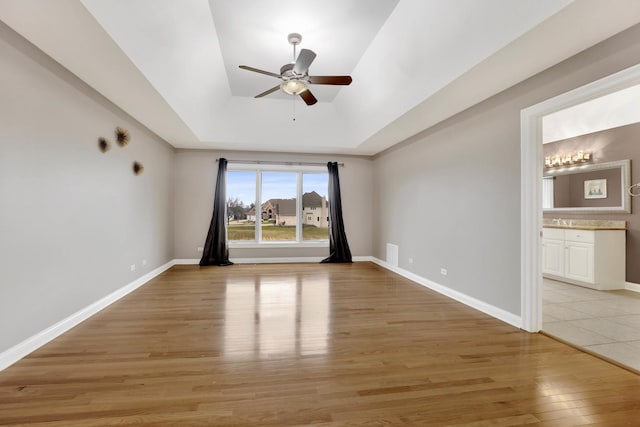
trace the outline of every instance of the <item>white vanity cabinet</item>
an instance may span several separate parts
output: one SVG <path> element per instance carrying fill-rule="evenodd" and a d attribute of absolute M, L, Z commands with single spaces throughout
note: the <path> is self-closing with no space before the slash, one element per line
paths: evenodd
<path fill-rule="evenodd" d="M 564 243 L 564 230 L 560 229 L 545 228 L 543 232 L 543 252 L 543 264 L 542 268 L 545 275 L 564 276 L 564 260 L 565 256 Z"/>
<path fill-rule="evenodd" d="M 543 276 L 600 290 L 621 289 L 625 287 L 625 252 L 626 238 L 624 230 L 589 230 L 570 228 L 543 228 Z"/>

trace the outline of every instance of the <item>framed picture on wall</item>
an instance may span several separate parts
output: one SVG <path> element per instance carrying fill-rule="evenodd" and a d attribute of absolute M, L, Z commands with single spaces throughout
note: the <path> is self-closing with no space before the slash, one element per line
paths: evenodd
<path fill-rule="evenodd" d="M 607 198 L 607 179 L 599 179 L 595 180 L 584 180 L 584 199 L 600 199 Z"/>

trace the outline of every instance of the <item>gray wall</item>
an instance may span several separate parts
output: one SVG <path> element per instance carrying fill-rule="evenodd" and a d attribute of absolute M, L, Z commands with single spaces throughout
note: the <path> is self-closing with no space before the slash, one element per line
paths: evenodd
<path fill-rule="evenodd" d="M 520 110 L 640 62 L 640 27 L 638 25 L 527 80 L 376 156 L 374 166 L 376 194 L 374 209 L 374 256 L 385 259 L 385 242 L 399 244 L 399 267 L 515 314 L 520 312 Z M 440 275 L 440 267 L 448 270 L 448 276 Z"/>
<path fill-rule="evenodd" d="M 572 152 L 581 149 L 592 152 L 594 157 L 594 164 L 627 159 L 631 159 L 631 183 L 640 182 L 640 123 L 629 125 L 551 143 L 543 145 L 545 156 L 565 152 Z M 640 223 L 640 198 L 632 197 L 632 207 L 631 214 L 624 213 L 588 214 L 563 214 L 545 213 L 544 218 L 555 218 L 560 217 L 570 219 L 607 219 L 627 221 L 626 274 L 626 280 L 633 283 L 640 283 Z M 612 188 L 616 187 L 612 183 L 616 181 L 611 179 L 608 186 L 609 194 L 613 198 Z"/>
<path fill-rule="evenodd" d="M 339 170 L 345 227 L 351 251 L 353 256 L 371 256 L 372 239 L 373 177 L 372 161 L 367 158 L 348 156 L 243 152 L 196 150 L 178 150 L 176 156 L 175 201 L 175 259 L 198 259 L 203 255 L 196 250 L 204 245 L 211 218 L 217 169 L 216 159 L 220 157 L 237 160 L 264 160 L 325 163 L 329 161 L 336 161 L 346 163 Z M 310 257 L 323 257 L 328 255 L 328 248 L 273 248 L 239 249 L 230 249 L 230 258 Z"/>
<path fill-rule="evenodd" d="M 34 335 L 172 259 L 173 255 L 173 175 L 174 151 L 171 147 L 85 85 L 67 71 L 0 22 L 0 263 L 0 353 Z M 97 149 L 97 137 L 106 136 L 113 142 L 113 132 L 116 125 L 130 130 L 131 141 L 126 148 L 114 146 L 104 155 Z M 144 173 L 136 178 L 130 169 L 134 159 L 145 165 Z M 130 264 L 137 264 L 136 272 L 130 271 Z"/>

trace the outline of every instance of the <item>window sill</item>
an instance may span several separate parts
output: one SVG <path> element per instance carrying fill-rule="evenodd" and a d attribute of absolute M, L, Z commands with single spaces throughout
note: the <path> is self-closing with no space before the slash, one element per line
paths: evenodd
<path fill-rule="evenodd" d="M 261 242 L 249 241 L 247 242 L 231 241 L 229 243 L 229 248 L 236 249 L 246 249 L 263 248 L 267 249 L 280 248 L 329 248 L 329 241 L 318 241 L 296 242 Z"/>

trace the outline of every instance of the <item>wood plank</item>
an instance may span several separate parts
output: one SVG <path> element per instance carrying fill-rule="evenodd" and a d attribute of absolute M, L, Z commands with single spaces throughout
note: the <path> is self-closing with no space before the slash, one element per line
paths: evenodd
<path fill-rule="evenodd" d="M 0 373 L 0 425 L 49 426 L 164 426 L 257 425 L 376 426 L 429 425 L 498 426 L 526 425 L 559 426 L 582 424 L 620 425 L 640 418 L 639 376 L 540 334 L 526 333 L 369 263 L 346 264 L 242 265 L 219 267 L 176 266 L 7 369 Z"/>

